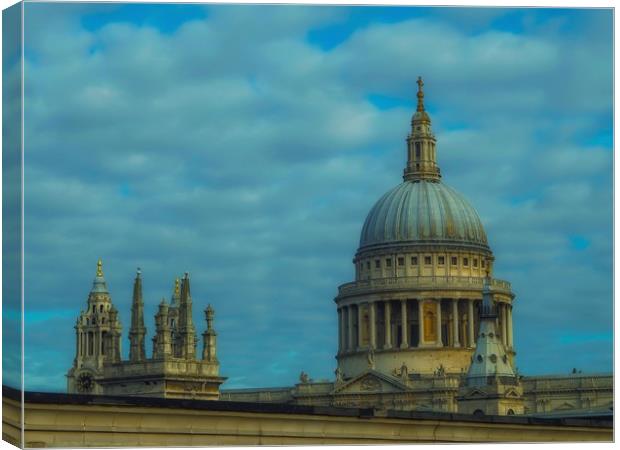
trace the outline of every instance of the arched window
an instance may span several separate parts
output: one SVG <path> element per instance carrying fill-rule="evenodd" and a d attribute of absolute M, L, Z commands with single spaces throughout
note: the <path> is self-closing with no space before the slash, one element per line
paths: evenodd
<path fill-rule="evenodd" d="M 424 314 L 424 340 L 432 342 L 432 341 L 436 340 L 437 335 L 436 322 L 436 317 L 434 312 L 426 310 Z"/>
<path fill-rule="evenodd" d="M 101 355 L 105 355 L 105 346 L 107 332 L 103 332 L 101 336 Z"/>
<path fill-rule="evenodd" d="M 91 332 L 89 332 L 88 335 L 88 355 L 91 356 L 93 355 L 94 351 L 94 334 Z"/>
<path fill-rule="evenodd" d="M 104 308 L 103 304 L 101 304 L 100 307 L 100 312 L 102 313 Z"/>
<path fill-rule="evenodd" d="M 507 411 L 507 415 L 513 415 L 515 414 L 513 410 L 514 409 L 508 409 Z"/>
<path fill-rule="evenodd" d="M 475 416 L 483 416 L 485 415 L 483 410 L 479 409 L 478 409 L 473 412 L 474 417 Z"/>
<path fill-rule="evenodd" d="M 415 155 L 416 159 L 420 159 L 421 153 L 421 147 L 420 142 L 415 142 Z"/>

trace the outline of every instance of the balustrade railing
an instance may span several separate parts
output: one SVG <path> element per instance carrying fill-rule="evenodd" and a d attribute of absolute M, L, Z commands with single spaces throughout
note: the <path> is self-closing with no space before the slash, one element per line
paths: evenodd
<path fill-rule="evenodd" d="M 484 282 L 484 278 L 476 277 L 440 276 L 407 276 L 403 277 L 390 277 L 365 280 L 361 280 L 344 284 L 339 287 L 339 294 L 348 294 L 360 291 L 379 289 L 424 288 L 441 288 L 446 287 L 482 289 Z M 491 279 L 490 285 L 493 290 L 511 293 L 511 286 L 509 282 L 497 279 Z"/>

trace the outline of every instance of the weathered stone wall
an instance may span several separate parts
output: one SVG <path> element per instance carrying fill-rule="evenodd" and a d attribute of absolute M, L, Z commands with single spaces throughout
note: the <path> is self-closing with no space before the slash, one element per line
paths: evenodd
<path fill-rule="evenodd" d="M 200 402 L 126 397 L 121 398 L 56 394 L 27 394 L 25 408 L 25 446 L 31 447 L 204 446 L 224 445 L 383 444 L 426 442 L 493 442 L 612 441 L 612 430 L 611 422 L 547 419 L 536 419 L 521 417 L 491 417 L 481 418 L 450 414 L 383 412 L 380 416 L 371 410 L 329 408 L 225 402 Z M 14 440 L 14 411 L 19 408 L 19 397 L 3 395 L 3 437 Z"/>
<path fill-rule="evenodd" d="M 524 394 L 526 413 L 545 413 L 587 410 L 596 410 L 613 407 L 613 374 L 576 374 L 563 376 L 546 376 L 524 377 L 522 379 Z"/>

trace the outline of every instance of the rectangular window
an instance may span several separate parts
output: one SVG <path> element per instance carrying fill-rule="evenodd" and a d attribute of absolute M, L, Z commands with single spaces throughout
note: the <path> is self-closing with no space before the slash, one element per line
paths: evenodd
<path fill-rule="evenodd" d="M 417 256 L 413 256 L 412 258 L 411 256 L 411 265 L 417 265 L 418 263 L 418 258 Z"/>
<path fill-rule="evenodd" d="M 445 263 L 445 257 L 443 256 L 439 256 L 438 259 L 438 264 L 440 265 L 444 265 Z"/>
<path fill-rule="evenodd" d="M 386 261 L 386 267 L 392 267 L 392 262 L 391 258 L 387 258 Z"/>
<path fill-rule="evenodd" d="M 431 256 L 425 256 L 425 257 L 424 261 L 426 265 L 428 265 L 432 264 L 432 260 Z"/>
<path fill-rule="evenodd" d="M 485 266 L 485 260 L 481 260 L 481 267 L 484 268 Z"/>
<path fill-rule="evenodd" d="M 466 257 L 464 257 L 463 260 L 463 266 L 467 267 L 469 264 L 468 258 Z"/>
<path fill-rule="evenodd" d="M 478 262 L 477 258 L 474 258 L 473 261 L 473 265 L 474 267 L 478 267 Z"/>
<path fill-rule="evenodd" d="M 368 261 L 367 260 L 366 265 L 367 270 L 370 270 L 370 261 Z"/>
<path fill-rule="evenodd" d="M 398 257 L 398 266 L 404 266 L 404 261 L 405 261 L 404 257 Z"/>
<path fill-rule="evenodd" d="M 377 259 L 375 261 L 375 268 L 380 268 L 381 266 L 380 261 L 381 260 Z"/>
<path fill-rule="evenodd" d="M 419 159 L 420 157 L 421 151 L 420 144 L 421 143 L 417 142 L 415 144 L 415 153 L 416 159 Z"/>
<path fill-rule="evenodd" d="M 453 256 L 452 258 L 451 256 L 451 265 L 456 266 L 458 264 L 457 257 Z"/>

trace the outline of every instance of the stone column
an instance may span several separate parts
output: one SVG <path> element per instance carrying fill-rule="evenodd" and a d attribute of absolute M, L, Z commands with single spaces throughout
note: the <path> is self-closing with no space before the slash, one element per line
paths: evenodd
<path fill-rule="evenodd" d="M 401 319 L 402 337 L 401 348 L 408 348 L 409 345 L 408 340 L 408 334 L 407 311 L 407 299 L 401 301 Z"/>
<path fill-rule="evenodd" d="M 474 328 L 474 322 L 473 303 L 473 299 L 468 299 L 468 346 L 470 347 L 474 347 L 475 345 Z"/>
<path fill-rule="evenodd" d="M 453 329 L 453 347 L 460 347 L 459 336 L 459 322 L 458 303 L 458 299 L 453 299 L 452 306 L 453 326 L 452 331 Z"/>
<path fill-rule="evenodd" d="M 506 323 L 507 327 L 507 346 L 512 349 L 513 347 L 513 340 L 512 319 L 512 305 L 508 306 L 507 307 L 507 319 Z"/>
<path fill-rule="evenodd" d="M 437 333 L 437 346 L 443 346 L 442 339 L 442 322 L 441 303 L 441 299 L 436 299 L 437 307 L 436 321 Z"/>
<path fill-rule="evenodd" d="M 362 349 L 362 339 L 363 335 L 362 324 L 363 322 L 362 305 L 360 304 L 357 305 L 358 313 L 358 328 L 357 345 L 358 349 Z"/>
<path fill-rule="evenodd" d="M 369 320 L 370 324 L 369 329 L 369 345 L 371 349 L 376 349 L 376 309 L 375 302 L 369 302 Z"/>
<path fill-rule="evenodd" d="M 338 316 L 339 332 L 338 337 L 339 335 L 339 353 L 342 353 L 344 350 L 344 312 L 343 308 L 338 308 Z"/>
<path fill-rule="evenodd" d="M 385 339 L 384 348 L 389 350 L 392 346 L 391 331 L 391 303 L 389 300 L 384 303 L 385 329 Z"/>
<path fill-rule="evenodd" d="M 502 343 L 506 348 L 507 344 L 507 312 L 506 305 L 500 302 L 499 307 L 500 305 L 501 317 L 501 339 Z"/>
<path fill-rule="evenodd" d="M 347 308 L 347 313 L 348 325 L 347 330 L 348 336 L 347 349 L 348 351 L 352 351 L 354 350 L 353 339 L 353 305 L 349 305 Z"/>
<path fill-rule="evenodd" d="M 419 338 L 418 347 L 422 347 L 424 343 L 424 326 L 423 307 L 423 303 L 421 299 L 418 299 L 418 330 Z"/>

